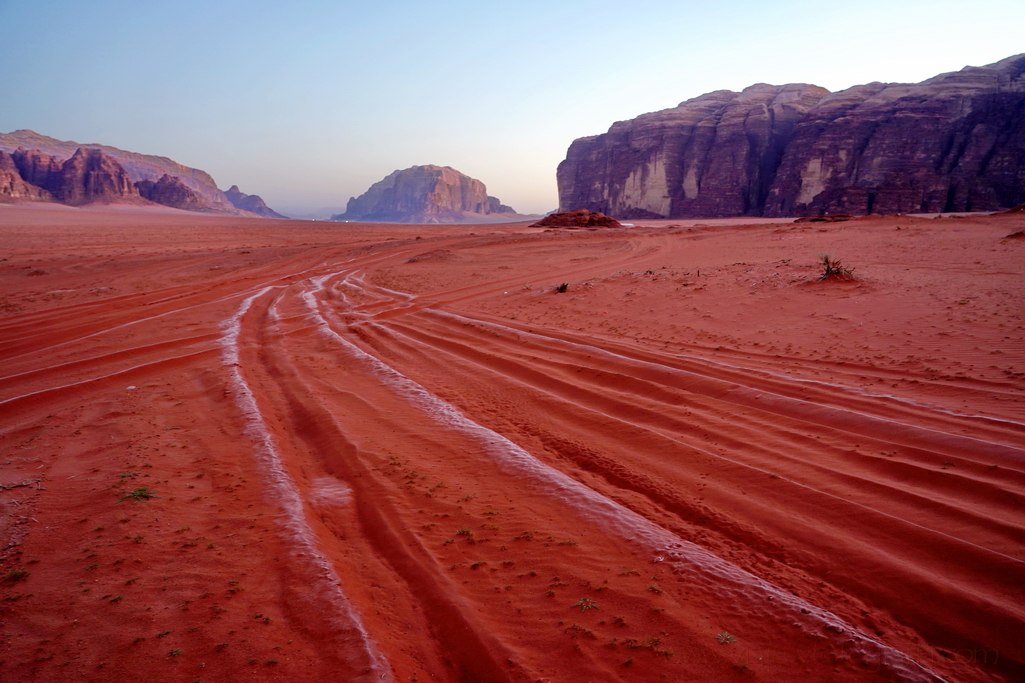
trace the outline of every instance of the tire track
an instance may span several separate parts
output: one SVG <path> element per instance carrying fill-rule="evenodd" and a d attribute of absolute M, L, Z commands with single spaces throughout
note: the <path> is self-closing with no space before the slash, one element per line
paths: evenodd
<path fill-rule="evenodd" d="M 299 573 L 313 579 L 318 595 L 334 608 L 330 618 L 340 650 L 337 654 L 351 667 L 350 680 L 392 680 L 391 669 L 369 636 L 359 612 L 346 596 L 334 568 L 322 551 L 306 518 L 305 504 L 299 490 L 283 464 L 279 448 L 264 419 L 254 393 L 244 374 L 241 342 L 244 320 L 255 302 L 267 296 L 274 288 L 267 286 L 243 300 L 234 316 L 226 321 L 221 342 L 223 362 L 227 367 L 235 401 L 244 421 L 246 434 L 254 443 L 254 454 L 264 470 L 268 486 L 285 513 L 281 523 L 287 541 L 298 545 L 301 550 L 292 560 L 307 567 Z"/>
<path fill-rule="evenodd" d="M 572 368 L 589 367 L 592 374 L 576 375 L 577 383 L 593 381 L 594 390 L 589 394 L 593 406 L 598 406 L 597 422 L 639 413 L 663 427 L 673 410 L 673 396 L 663 397 L 665 403 L 649 412 L 635 407 L 640 396 L 654 401 L 660 397 L 652 386 L 684 391 L 694 390 L 714 401 L 736 402 L 734 388 L 720 386 L 738 379 L 736 369 L 731 367 L 722 380 L 714 363 L 705 376 L 693 380 L 693 373 L 655 363 L 634 359 L 593 346 L 567 342 L 430 308 L 412 316 L 375 316 L 356 323 L 352 331 L 361 347 L 379 357 L 383 354 L 404 361 L 407 366 L 425 367 L 441 363 L 436 351 L 445 353 L 447 372 L 471 362 L 472 368 L 460 372 L 466 382 L 484 373 L 500 383 L 513 381 L 533 392 L 549 393 L 552 386 L 559 383 L 563 395 L 543 404 L 542 413 L 560 412 L 562 405 L 573 405 L 562 412 L 568 422 L 580 419 L 572 414 L 580 408 L 581 389 L 554 379 Z M 867 505 L 860 509 L 917 531 L 903 533 L 904 537 L 926 534 L 946 539 L 940 546 L 954 544 L 948 551 L 935 551 L 916 560 L 920 577 L 934 584 L 941 602 L 965 585 L 990 586 L 988 598 L 980 595 L 965 596 L 962 610 L 968 613 L 981 609 L 994 616 L 992 644 L 1012 635 L 1025 616 L 1007 611 L 1007 584 L 994 583 L 990 577 L 1022 575 L 1022 560 L 960 538 L 930 525 L 924 525 Z M 896 441 L 904 451 L 929 456 L 957 457 L 967 464 L 975 464 L 981 457 L 999 457 L 1003 467 L 1015 468 L 1023 457 L 1020 449 L 963 437 L 912 423 L 902 424 L 866 411 L 878 407 L 865 400 L 855 416 L 855 427 L 869 425 L 875 429 L 853 432 L 849 417 L 840 408 L 807 410 L 807 399 L 775 398 L 769 409 L 777 421 L 793 419 L 788 401 L 806 409 L 797 412 L 805 432 L 810 423 L 818 430 L 842 428 L 851 437 L 885 447 Z M 1013 522 L 1014 512 L 1022 503 L 1021 484 L 1005 490 L 1016 501 L 1003 497 L 1007 522 L 990 516 L 996 511 L 984 508 L 976 512 L 958 505 L 956 482 L 950 481 L 946 503 L 926 498 L 935 484 L 923 484 L 917 502 L 906 497 L 907 482 L 898 484 L 891 471 L 882 481 L 860 474 L 851 477 L 823 466 L 817 468 L 843 480 L 847 490 L 865 492 L 883 501 L 900 499 L 901 506 L 921 517 L 928 510 L 934 522 L 945 517 L 971 515 L 971 519 L 946 519 L 941 523 L 954 529 L 962 525 L 980 526 L 1004 537 L 1011 547 L 1022 547 L 1022 528 Z M 942 578 L 949 556 L 959 556 L 963 565 L 973 567 L 971 575 L 953 579 Z M 849 508 L 854 502 L 791 480 L 786 483 L 806 489 L 795 496 L 805 503 L 809 493 L 830 498 Z M 936 636 L 936 622 L 944 623 L 936 614 L 917 614 L 916 621 L 923 630 Z M 946 624 L 939 633 L 941 641 L 957 643 L 965 635 L 957 632 L 957 624 Z M 753 402 L 750 393 L 733 414 L 734 421 L 752 408 L 763 410 L 763 404 Z M 753 439 L 763 433 L 768 421 L 762 419 L 745 430 Z M 626 383 L 631 402 L 621 401 L 616 406 L 608 394 L 618 394 Z M 976 489 L 972 494 L 982 501 L 1002 498 Z M 599 467 L 602 475 L 621 486 L 622 480 Z M 981 559 L 969 560 L 964 557 L 966 547 Z M 419 343 L 434 349 L 433 354 L 414 347 Z M 872 585 L 861 582 L 862 591 L 874 592 Z M 658 495 L 642 488 L 641 492 L 659 501 Z M 770 386 L 776 390 L 781 378 L 773 377 Z M 594 435 L 589 440 L 597 442 L 610 437 Z M 645 427 L 627 417 L 626 425 Z M 776 471 L 762 470 L 767 476 L 779 477 Z M 564 357 L 558 362 L 551 360 L 564 351 Z M 950 421 L 941 416 L 936 423 L 944 424 Z M 1014 651 L 1011 643 L 1005 643 L 1007 651 Z M 898 556 L 908 554 L 897 546 Z M 915 416 L 905 411 L 903 420 Z M 605 361 L 600 367 L 593 364 L 598 360 Z M 982 484 L 993 487 L 993 479 Z M 781 501 L 794 497 L 782 494 Z M 886 588 L 887 598 L 895 597 Z M 882 440 L 871 432 L 881 432 Z M 912 548 L 928 544 L 912 543 Z M 1012 469 L 1010 475 L 1022 475 Z M 679 380 L 681 373 L 688 381 Z"/>
<path fill-rule="evenodd" d="M 331 311 L 320 308 L 315 293 L 306 295 L 307 304 L 324 333 L 337 342 L 350 358 L 364 365 L 396 393 L 422 410 L 440 424 L 476 438 L 491 457 L 508 471 L 548 492 L 622 538 L 639 542 L 677 567 L 701 585 L 703 590 L 718 593 L 736 609 L 764 613 L 763 609 L 755 604 L 760 596 L 772 596 L 777 607 L 786 607 L 788 611 L 782 619 L 796 619 L 808 636 L 821 637 L 825 632 L 842 633 L 858 643 L 851 648 L 864 660 L 879 664 L 909 680 L 936 680 L 938 676 L 900 652 L 862 633 L 833 614 L 809 604 L 666 530 L 640 515 L 542 462 L 500 434 L 471 420 L 453 406 L 350 341 L 340 331 L 346 327 L 332 318 Z M 324 289 L 327 277 L 312 283 L 318 292 Z"/>

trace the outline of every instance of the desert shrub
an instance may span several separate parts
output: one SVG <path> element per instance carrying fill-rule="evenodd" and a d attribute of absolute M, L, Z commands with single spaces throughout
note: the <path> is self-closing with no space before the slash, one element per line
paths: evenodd
<path fill-rule="evenodd" d="M 820 255 L 820 261 L 822 268 L 819 279 L 822 280 L 836 279 L 843 280 L 851 280 L 855 279 L 853 269 L 844 265 L 840 259 L 834 258 L 827 254 Z"/>
<path fill-rule="evenodd" d="M 140 487 L 126 493 L 119 498 L 119 502 L 126 500 L 143 501 L 159 497 L 147 487 Z"/>
<path fill-rule="evenodd" d="M 3 582 L 9 584 L 17 583 L 25 580 L 29 576 L 29 572 L 23 569 L 11 569 L 4 577 Z"/>

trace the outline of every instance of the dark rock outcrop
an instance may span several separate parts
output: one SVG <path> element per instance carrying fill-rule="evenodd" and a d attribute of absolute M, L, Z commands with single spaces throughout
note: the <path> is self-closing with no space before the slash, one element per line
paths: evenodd
<path fill-rule="evenodd" d="M 165 174 L 155 182 L 150 180 L 138 181 L 135 185 L 140 195 L 147 200 L 167 206 L 185 210 L 200 211 L 208 208 L 196 192 L 182 182 L 180 178 Z"/>
<path fill-rule="evenodd" d="M 574 211 L 554 213 L 550 214 L 529 227 L 553 227 L 586 228 L 608 227 L 617 228 L 623 227 L 619 221 L 600 212 L 592 212 L 586 209 L 579 209 Z"/>
<path fill-rule="evenodd" d="M 23 177 L 14 157 L 6 152 L 0 151 L 0 201 L 25 200 L 44 200 L 52 198 L 50 193 L 41 187 L 27 182 Z"/>
<path fill-rule="evenodd" d="M 970 67 L 913 85 L 871 84 L 826 97 L 796 129 L 765 208 L 766 215 L 791 215 L 821 210 L 860 213 L 947 212 L 999 209 L 1025 201 L 1025 54 L 983 68 Z"/>
<path fill-rule="evenodd" d="M 575 140 L 557 171 L 561 209 L 580 206 L 629 218 L 759 215 L 773 216 L 835 213 L 945 212 L 1000 209 L 1025 201 L 1025 54 L 985 67 L 970 67 L 916 84 L 866 84 L 833 94 L 814 85 L 752 86 L 742 92 L 718 91 L 681 103 L 678 107 L 614 124 L 606 134 Z"/>
<path fill-rule="evenodd" d="M 30 150 L 19 148 L 12 153 L 13 159 L 24 181 L 28 183 L 50 191 L 59 184 L 64 159 L 60 159 L 36 149 Z"/>
<path fill-rule="evenodd" d="M 6 194 L 11 198 L 58 201 L 70 205 L 80 205 L 95 202 L 111 202 L 137 199 L 138 195 L 125 170 L 115 160 L 98 149 L 77 148 L 70 158 L 63 160 L 39 150 L 27 150 L 20 148 L 9 155 L 2 151 L 3 159 L 10 160 L 0 162 L 5 178 Z M 12 171 L 18 175 L 13 179 Z"/>
<path fill-rule="evenodd" d="M 225 195 L 232 205 L 239 209 L 261 216 L 271 218 L 287 218 L 269 208 L 264 201 L 259 195 L 249 195 L 241 192 L 237 185 L 232 185 L 225 193 Z"/>
<path fill-rule="evenodd" d="M 810 85 L 769 86 L 755 85 L 740 93 L 719 90 L 685 102 L 672 109 L 641 116 L 631 121 L 615 123 L 606 134 L 575 141 L 558 169 L 560 211 L 581 206 L 627 218 L 655 218 L 685 216 L 739 215 L 758 211 L 767 194 L 773 175 L 795 125 L 829 91 Z"/>
<path fill-rule="evenodd" d="M 331 220 L 413 223 L 450 223 L 471 222 L 489 216 L 503 214 L 514 220 L 518 215 L 509 207 L 501 204 L 498 199 L 487 195 L 486 186 L 480 181 L 469 177 L 449 167 L 426 165 L 395 171 L 373 185 L 362 196 L 350 198 L 345 213 L 333 216 Z"/>
<path fill-rule="evenodd" d="M 57 200 L 70 205 L 78 205 L 95 202 L 120 200 L 138 197 L 138 193 L 125 170 L 112 158 L 97 149 L 87 149 L 79 148 L 71 157 L 63 163 L 60 174 L 53 182 L 53 186 L 49 189 Z"/>

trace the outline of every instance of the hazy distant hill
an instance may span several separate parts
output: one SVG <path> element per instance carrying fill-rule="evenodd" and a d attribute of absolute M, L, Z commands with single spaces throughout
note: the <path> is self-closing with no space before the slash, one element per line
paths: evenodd
<path fill-rule="evenodd" d="M 241 192 L 237 185 L 232 185 L 224 194 L 232 204 L 238 209 L 262 216 L 273 218 L 286 218 L 286 217 L 269 208 L 259 195 L 250 195 Z"/>
<path fill-rule="evenodd" d="M 497 198 L 489 196 L 483 183 L 447 166 L 423 165 L 395 171 L 373 185 L 362 196 L 350 198 L 345 213 L 333 216 L 332 220 L 411 223 L 460 223 L 514 221 L 523 218 L 510 207 L 503 205 Z"/>
<path fill-rule="evenodd" d="M 258 215 L 272 217 L 281 217 L 271 210 L 256 195 L 242 195 L 253 207 L 258 204 L 250 198 L 255 197 L 267 212 L 236 206 L 228 195 L 220 190 L 211 176 L 204 171 L 186 166 L 166 157 L 142 154 L 100 144 L 84 144 L 73 141 L 63 141 L 28 130 L 18 130 L 10 133 L 0 133 L 0 151 L 15 152 L 20 148 L 29 151 L 37 150 L 49 156 L 62 161 L 72 158 L 78 149 L 89 150 L 99 150 L 106 156 L 114 160 L 128 175 L 133 184 L 143 183 L 143 191 L 157 192 L 149 197 L 152 201 L 189 210 L 199 210 L 238 215 Z M 176 205 L 171 201 L 180 201 L 181 205 Z"/>

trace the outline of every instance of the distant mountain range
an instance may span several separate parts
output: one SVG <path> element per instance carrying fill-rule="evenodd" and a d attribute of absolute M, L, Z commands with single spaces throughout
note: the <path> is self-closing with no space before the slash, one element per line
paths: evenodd
<path fill-rule="evenodd" d="M 369 222 L 422 223 L 461 223 L 508 222 L 529 218 L 516 213 L 511 207 L 501 204 L 499 199 L 488 195 L 484 183 L 447 166 L 422 165 L 395 171 L 372 185 L 362 196 L 350 198 L 345 212 L 332 216 L 332 220 Z"/>
<path fill-rule="evenodd" d="M 188 167 L 165 157 L 141 154 L 104 145 L 62 141 L 28 130 L 20 130 L 9 133 L 0 133 L 0 200 L 52 201 L 73 205 L 108 202 L 155 203 L 185 210 L 277 218 L 285 218 L 268 207 L 259 196 L 243 194 L 235 185 L 225 193 L 219 189 L 211 176 L 202 170 Z"/>
<path fill-rule="evenodd" d="M 810 84 L 753 85 L 740 92 L 720 90 L 685 101 L 675 107 L 614 123 L 605 134 L 575 139 L 557 170 L 560 212 L 584 209 L 625 219 L 656 218 L 989 211 L 1025 204 L 1025 53 L 990 65 L 941 74 L 917 84 L 866 83 L 835 93 Z M 108 146 L 57 140 L 26 129 L 0 134 L 0 201 L 49 201 L 77 205 L 99 202 L 155 203 L 186 210 L 282 218 L 257 196 L 242 193 L 236 185 L 222 192 L 208 173 L 162 157 L 135 153 Z M 422 165 L 394 171 L 355 198 L 332 220 L 413 223 L 469 223 L 515 221 L 526 218 L 488 194 L 484 184 L 448 166 Z"/>
<path fill-rule="evenodd" d="M 835 93 L 811 84 L 754 85 L 741 92 L 719 90 L 681 103 L 676 107 L 613 124 L 606 134 L 575 139 L 557 172 L 560 211 L 584 208 L 624 218 L 657 218 L 803 215 L 829 212 L 850 214 L 982 211 L 1011 207 L 1025 202 L 1025 57 L 1024 53 L 984 67 L 969 67 L 915 84 L 869 83 Z"/>

